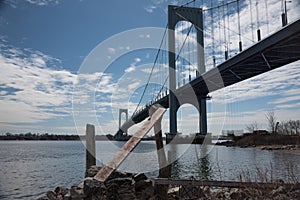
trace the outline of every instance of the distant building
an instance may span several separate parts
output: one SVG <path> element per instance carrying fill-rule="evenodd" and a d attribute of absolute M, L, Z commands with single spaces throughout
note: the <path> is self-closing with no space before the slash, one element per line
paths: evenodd
<path fill-rule="evenodd" d="M 252 134 L 261 135 L 268 134 L 270 133 L 266 130 L 256 130 L 252 132 L 254 133 Z"/>

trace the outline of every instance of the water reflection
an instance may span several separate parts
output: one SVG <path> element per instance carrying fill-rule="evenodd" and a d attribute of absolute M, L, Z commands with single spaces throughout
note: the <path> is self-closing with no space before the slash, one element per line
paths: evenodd
<path fill-rule="evenodd" d="M 211 166 L 210 159 L 208 152 L 208 148 L 207 145 L 202 145 L 200 149 L 200 153 L 198 154 L 197 155 L 197 159 L 199 172 L 199 176 L 200 180 L 208 180 L 212 178 L 211 173 L 212 175 L 212 170 Z M 196 145 L 195 149 L 197 147 Z"/>
<path fill-rule="evenodd" d="M 210 163 L 208 156 L 206 156 L 202 158 L 201 157 L 199 163 L 200 167 L 199 165 L 200 179 L 203 180 L 207 180 L 211 179 L 211 175 L 212 171 Z"/>
<path fill-rule="evenodd" d="M 174 178 L 178 178 L 182 172 L 183 166 L 180 164 L 179 159 L 176 159 L 178 154 L 178 149 L 179 145 L 173 144 L 169 144 L 168 157 L 168 161 L 172 163 L 171 165 L 172 165 L 171 177 Z"/>
<path fill-rule="evenodd" d="M 178 178 L 182 177 L 189 178 L 194 178 L 202 180 L 208 180 L 212 178 L 212 174 L 213 172 L 209 154 L 207 154 L 208 148 L 200 145 L 196 145 L 190 146 L 195 150 L 193 154 L 195 154 L 193 156 L 185 157 L 184 155 L 178 159 L 177 159 L 180 152 L 181 154 L 184 149 L 184 146 L 180 145 L 176 144 L 178 145 L 170 145 L 169 150 L 172 160 L 171 158 L 172 164 L 172 175 L 171 173 L 172 178 Z"/>

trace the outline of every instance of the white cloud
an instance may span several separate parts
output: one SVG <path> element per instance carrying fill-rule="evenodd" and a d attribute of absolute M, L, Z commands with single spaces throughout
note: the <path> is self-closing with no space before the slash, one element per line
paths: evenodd
<path fill-rule="evenodd" d="M 135 71 L 136 67 L 133 65 L 129 66 L 129 67 L 125 69 L 125 73 L 129 73 Z"/>
<path fill-rule="evenodd" d="M 0 105 L 1 104 L 0 108 L 1 112 L 0 117 L 0 122 L 8 122 L 12 123 L 25 122 L 30 122 L 30 123 L 42 121 L 60 115 L 53 112 L 49 112 L 48 107 L 63 107 L 65 112 L 69 112 L 70 108 L 66 107 L 70 104 L 70 98 L 75 75 L 63 70 L 56 70 L 49 68 L 43 68 L 49 60 L 44 59 L 46 58 L 33 53 L 34 56 L 30 59 L 26 58 L 22 59 L 21 50 L 17 49 L 10 49 L 9 52 L 12 56 L 12 58 L 5 57 L 5 54 L 0 55 L 0 69 L 4 72 L 0 74 L 0 83 L 8 92 L 1 97 Z"/>
<path fill-rule="evenodd" d="M 25 1 L 31 4 L 41 6 L 45 6 L 51 4 L 56 4 L 60 3 L 61 0 L 27 0 Z"/>
<path fill-rule="evenodd" d="M 290 96 L 279 98 L 269 103 L 274 104 L 282 104 L 287 103 L 293 101 L 299 101 L 300 103 L 300 96 L 298 95 L 296 96 Z M 299 93 L 300 91 L 300 87 L 298 91 Z M 290 106 L 293 106 L 293 104 L 290 104 Z"/>
<path fill-rule="evenodd" d="M 128 85 L 128 89 L 131 90 L 136 89 L 140 84 L 139 80 L 138 82 L 134 82 Z"/>
<path fill-rule="evenodd" d="M 136 64 L 142 61 L 141 58 L 136 57 L 134 60 L 133 64 L 132 62 L 131 65 L 123 71 L 125 71 L 125 73 L 127 73 L 134 72 L 136 69 Z"/>
<path fill-rule="evenodd" d="M 62 2 L 62 0 L 25 0 L 24 2 L 28 3 L 28 4 L 37 6 L 41 6 L 56 5 Z M 3 2 L 9 5 L 13 8 L 17 8 L 19 3 L 21 2 L 18 0 L 6 0 Z"/>
<path fill-rule="evenodd" d="M 111 47 L 109 48 L 108 49 L 109 54 L 115 54 L 116 53 L 116 49 Z"/>
<path fill-rule="evenodd" d="M 15 126 L 23 127 L 25 123 L 35 124 L 36 127 L 40 121 L 46 123 L 49 119 L 57 120 L 63 117 L 72 117 L 72 104 L 79 105 L 83 105 L 90 102 L 91 94 L 98 92 L 105 94 L 111 94 L 114 85 L 111 81 L 112 75 L 102 73 L 86 74 L 81 74 L 77 75 L 65 70 L 58 70 L 53 67 L 60 66 L 60 61 L 40 52 L 27 49 L 23 50 L 2 44 L 5 48 L 1 49 L 0 60 L 0 70 L 4 73 L 0 73 L 0 84 L 1 88 L 0 105 L 0 126 L 3 130 L 9 127 L 15 128 L 8 124 L 15 124 Z M 102 107 L 101 111 L 105 111 Z"/>
<path fill-rule="evenodd" d="M 135 58 L 134 61 L 135 59 L 135 63 L 141 62 L 141 58 Z"/>
<path fill-rule="evenodd" d="M 218 96 L 218 92 L 211 93 L 215 102 L 221 103 L 225 101 L 232 102 L 242 101 L 249 100 L 261 97 L 272 96 L 276 96 L 276 98 L 285 98 L 294 94 L 300 93 L 300 84 L 298 80 L 300 79 L 300 74 L 299 67 L 300 61 L 298 61 L 282 67 L 254 77 L 223 89 L 225 90 L 227 95 L 225 100 L 223 97 Z M 269 103 L 275 104 L 279 104 L 281 100 L 274 100 Z"/>
<path fill-rule="evenodd" d="M 153 13 L 155 11 L 156 7 L 157 6 L 152 5 L 148 5 L 150 6 L 145 7 L 145 10 L 149 13 Z"/>

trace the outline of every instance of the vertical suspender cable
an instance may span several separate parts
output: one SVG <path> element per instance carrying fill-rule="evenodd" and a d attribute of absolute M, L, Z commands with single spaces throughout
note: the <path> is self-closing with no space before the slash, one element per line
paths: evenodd
<path fill-rule="evenodd" d="M 258 0 L 256 0 L 256 12 L 257 20 L 256 18 L 257 24 L 257 33 L 258 41 L 262 40 L 261 39 L 260 25 L 259 21 L 259 17 L 258 4 Z"/>
<path fill-rule="evenodd" d="M 228 32 L 228 36 L 227 34 L 228 38 L 228 54 L 230 58 L 230 43 L 231 45 L 230 38 L 230 18 L 229 20 L 230 16 L 229 4 L 227 2 L 227 7 L 226 5 L 227 9 L 227 22 L 228 30 L 227 28 Z"/>
<path fill-rule="evenodd" d="M 226 22 L 225 17 L 225 4 L 224 0 L 223 1 L 223 6 L 222 4 L 223 9 L 222 10 L 223 14 L 222 18 L 223 18 L 224 35 L 225 52 L 225 60 L 229 59 L 228 58 L 228 49 L 227 45 L 226 30 L 226 25 L 225 20 Z"/>
<path fill-rule="evenodd" d="M 176 77 L 176 82 L 175 82 L 178 88 L 179 73 L 177 72 L 179 71 L 178 68 L 178 63 L 175 59 L 175 72 L 177 79 Z M 179 47 L 180 45 L 178 44 L 180 40 L 179 40 L 176 46 L 176 42 L 175 41 L 176 49 L 176 51 L 175 49 L 177 55 L 175 56 L 178 57 L 179 57 Z M 179 31 L 178 29 L 177 31 L 175 27 L 175 35 L 178 35 L 174 37 L 176 38 L 177 37 L 178 39 Z M 178 25 L 179 25 L 183 22 L 179 22 Z"/>
<path fill-rule="evenodd" d="M 253 30 L 254 32 L 253 21 L 252 6 L 252 0 L 249 0 L 250 10 L 250 15 L 251 25 L 252 39 L 253 43 L 254 41 L 254 34 Z"/>
<path fill-rule="evenodd" d="M 282 16 L 282 26 L 285 26 L 287 24 L 287 20 L 286 5 L 286 0 L 281 0 L 281 5 L 282 13 L 281 18 Z"/>
<path fill-rule="evenodd" d="M 241 52 L 242 51 L 242 47 L 241 34 L 240 19 L 240 9 L 239 0 L 237 0 L 237 5 L 238 19 L 238 27 L 239 41 L 239 51 Z"/>
<path fill-rule="evenodd" d="M 266 16 L 267 30 L 267 34 L 269 34 L 269 25 L 268 12 L 268 7 L 267 0 L 265 0 Z"/>
<path fill-rule="evenodd" d="M 213 63 L 213 67 L 216 67 L 215 51 L 215 45 L 214 30 L 214 23 L 213 16 L 214 18 L 213 13 L 213 0 L 211 0 L 211 26 L 212 26 L 211 28 L 212 32 L 211 30 L 212 45 L 212 49 Z"/>
<path fill-rule="evenodd" d="M 220 23 L 221 20 L 220 7 L 218 4 L 218 15 L 219 13 L 218 18 L 218 22 L 219 28 L 218 26 L 219 30 L 219 44 L 220 42 L 219 47 L 221 53 L 222 51 L 222 46 L 221 31 L 221 21 Z"/>
<path fill-rule="evenodd" d="M 189 73 L 188 78 L 188 82 L 192 81 L 191 80 L 191 68 L 190 70 L 191 64 L 191 54 L 192 52 L 190 50 L 190 36 L 188 36 L 188 64 L 187 62 L 188 66 L 188 69 Z"/>

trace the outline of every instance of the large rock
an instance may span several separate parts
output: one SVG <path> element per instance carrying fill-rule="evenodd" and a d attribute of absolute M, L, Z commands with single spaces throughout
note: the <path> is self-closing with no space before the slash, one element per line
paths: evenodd
<path fill-rule="evenodd" d="M 148 180 L 141 180 L 135 183 L 135 190 L 137 199 L 148 199 L 154 196 L 154 188 L 151 180 L 147 179 Z"/>
<path fill-rule="evenodd" d="M 106 194 L 107 190 L 105 185 L 104 184 L 104 183 L 98 181 L 93 179 L 86 179 L 84 182 L 84 186 L 83 190 L 87 200 L 91 199 L 96 200 L 106 200 Z"/>
<path fill-rule="evenodd" d="M 55 192 L 53 191 L 48 191 L 46 195 L 49 200 L 56 200 L 57 198 L 57 196 Z"/>
<path fill-rule="evenodd" d="M 74 200 L 82 200 L 87 196 L 85 196 L 83 188 L 79 187 L 76 185 L 75 185 L 71 187 L 70 191 L 71 199 Z"/>
<path fill-rule="evenodd" d="M 68 196 L 70 194 L 70 190 L 68 188 L 62 187 L 55 187 L 57 188 L 53 191 L 56 193 L 57 199 L 62 199 L 66 200 L 69 199 Z"/>
<path fill-rule="evenodd" d="M 102 167 L 101 167 L 95 165 L 91 166 L 87 171 L 86 169 L 85 177 L 94 177 L 99 171 Z"/>
<path fill-rule="evenodd" d="M 125 178 L 115 178 L 110 180 L 105 183 L 107 188 L 107 198 L 110 199 L 114 199 L 127 200 L 136 199 L 134 182 L 133 178 L 127 177 Z"/>
<path fill-rule="evenodd" d="M 247 196 L 246 193 L 245 194 L 242 190 L 235 188 L 234 188 L 230 190 L 229 195 L 230 199 L 237 200 L 242 199 L 246 199 Z"/>
<path fill-rule="evenodd" d="M 134 181 L 137 182 L 143 180 L 147 180 L 148 179 L 147 176 L 143 173 L 138 173 L 140 174 L 135 174 L 133 177 Z"/>
<path fill-rule="evenodd" d="M 149 180 L 145 174 L 134 174 L 115 171 L 111 175 L 104 183 L 98 181 L 92 178 L 101 170 L 101 167 L 95 166 L 91 166 L 86 172 L 86 177 L 82 183 L 77 185 L 72 186 L 70 189 L 63 187 L 58 187 L 53 191 L 48 191 L 44 197 L 40 197 L 39 200 L 112 200 L 110 199 L 119 200 L 146 199 L 154 199 L 154 188 L 151 180 Z"/>

